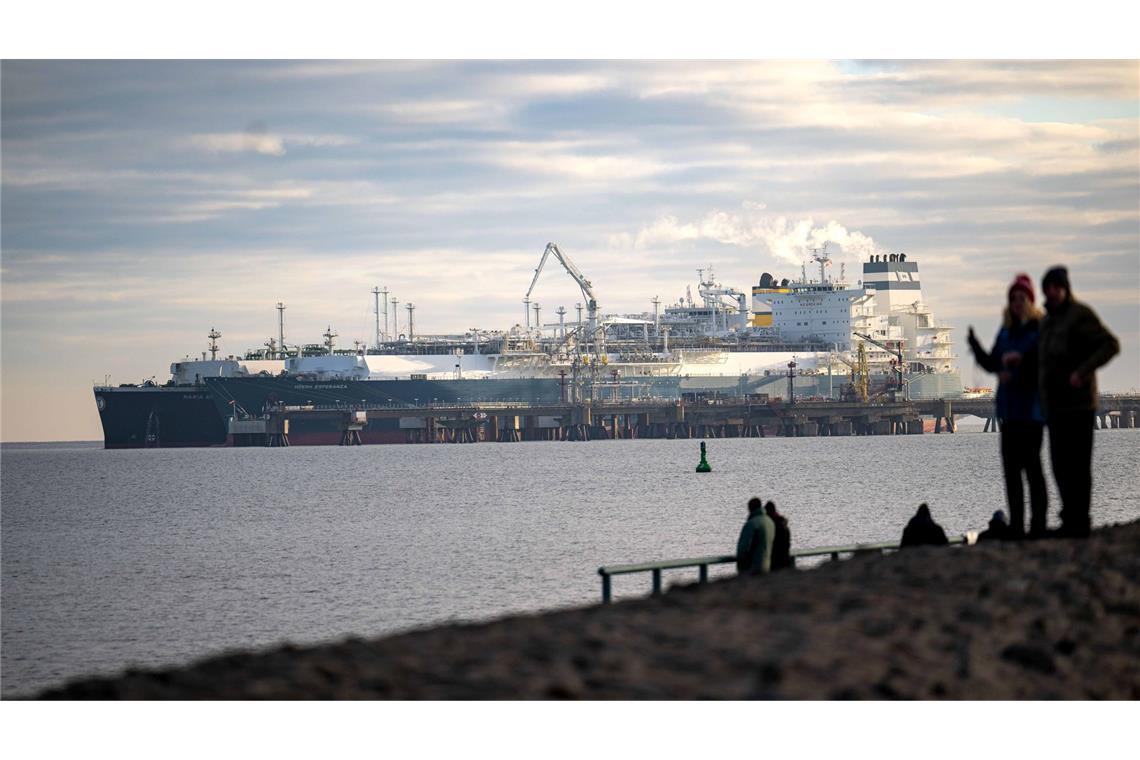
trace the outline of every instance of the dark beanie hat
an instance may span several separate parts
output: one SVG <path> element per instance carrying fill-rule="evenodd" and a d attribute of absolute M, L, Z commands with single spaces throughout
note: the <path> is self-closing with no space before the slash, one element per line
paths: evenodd
<path fill-rule="evenodd" d="M 1062 266 L 1055 266 L 1047 271 L 1043 277 L 1042 282 L 1043 289 L 1050 284 L 1062 287 L 1069 291 L 1071 291 L 1067 269 Z"/>

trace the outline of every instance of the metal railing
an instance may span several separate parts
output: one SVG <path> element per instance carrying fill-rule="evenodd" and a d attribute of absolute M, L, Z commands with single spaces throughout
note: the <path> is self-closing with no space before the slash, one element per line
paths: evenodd
<path fill-rule="evenodd" d="M 602 603 L 607 604 L 612 601 L 612 576 L 648 572 L 652 574 L 652 595 L 660 595 L 662 591 L 662 574 L 663 570 L 694 567 L 698 568 L 698 584 L 708 583 L 708 568 L 712 565 L 735 563 L 736 555 L 711 556 L 599 567 L 597 571 L 602 580 Z M 824 556 L 836 561 L 844 554 L 884 553 L 900 549 L 898 542 L 880 542 L 810 548 L 790 552 L 791 565 L 795 566 L 797 559 Z M 969 535 L 949 537 L 949 545 L 956 545 L 974 543 Z"/>

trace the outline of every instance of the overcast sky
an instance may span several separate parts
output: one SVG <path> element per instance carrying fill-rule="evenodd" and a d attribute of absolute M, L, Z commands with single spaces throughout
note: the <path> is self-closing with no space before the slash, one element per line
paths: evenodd
<path fill-rule="evenodd" d="M 711 264 L 724 284 L 747 290 L 764 271 L 795 276 L 809 248 L 829 241 L 853 280 L 868 253 L 904 252 L 919 264 L 927 303 L 952 327 L 966 383 L 993 384 L 968 358 L 964 334 L 971 323 L 989 341 L 1013 274 L 1026 270 L 1037 283 L 1048 265 L 1068 264 L 1075 294 L 1090 303 L 1122 341 L 1123 351 L 1101 374 L 1102 389 L 1121 391 L 1140 387 L 1140 85 L 1137 61 L 1079 62 L 112 62 L 2 62 L 2 440 L 102 439 L 91 382 L 166 381 L 171 360 L 206 349 L 208 330 L 218 328 L 224 353 L 239 353 L 276 335 L 276 301 L 286 303 L 286 342 L 317 342 L 330 324 L 342 345 L 372 337 L 372 286 L 387 286 L 402 303 L 415 302 L 417 334 L 503 328 L 521 320 L 523 296 L 546 242 L 556 241 L 593 282 L 604 312 L 647 311 L 655 295 L 671 303 Z M 535 288 L 546 319 L 581 299 L 568 276 L 551 266 Z"/>

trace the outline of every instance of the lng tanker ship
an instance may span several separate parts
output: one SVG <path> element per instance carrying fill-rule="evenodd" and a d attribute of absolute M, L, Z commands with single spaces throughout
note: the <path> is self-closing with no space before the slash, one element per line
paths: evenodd
<path fill-rule="evenodd" d="M 553 403 L 601 398 L 676 398 L 761 393 L 778 398 L 787 387 L 789 364 L 793 364 L 796 397 L 849 398 L 860 380 L 865 393 L 900 387 L 912 399 L 961 397 L 962 387 L 948 327 L 937 323 L 923 301 L 917 263 L 904 254 L 874 255 L 862 264 L 862 279 L 854 286 L 827 275 L 831 260 L 824 249 L 813 252 L 819 279 L 809 279 L 806 264 L 795 281 L 763 274 L 750 295 L 719 284 L 711 270 L 698 270 L 697 300 L 687 287 L 685 296 L 660 311 L 656 297 L 652 314 L 602 315 L 592 285 L 556 245 L 548 244 L 524 302 L 526 321 L 504 331 L 475 331 L 455 336 L 416 336 L 410 309 L 406 333 L 381 331 L 381 314 L 388 316 L 387 292 L 375 288 L 377 331 L 372 345 L 339 350 L 331 326 L 320 344 L 286 345 L 282 304 L 278 304 L 278 337 L 240 357 L 218 357 L 217 332 L 211 329 L 209 354 L 173 362 L 168 382 L 94 387 L 106 448 L 226 445 L 231 421 L 260 417 L 273 408 L 415 406 L 434 403 L 493 402 Z M 541 323 L 539 306 L 529 299 L 545 262 L 553 256 L 580 286 L 585 304 L 572 322 L 560 308 L 558 323 Z M 296 421 L 289 435 L 291 444 L 337 444 L 342 431 L 317 419 Z M 370 420 L 360 434 L 363 444 L 404 441 L 398 420 Z"/>

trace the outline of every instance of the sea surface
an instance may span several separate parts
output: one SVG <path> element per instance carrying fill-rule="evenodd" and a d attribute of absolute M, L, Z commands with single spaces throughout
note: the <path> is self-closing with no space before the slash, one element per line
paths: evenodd
<path fill-rule="evenodd" d="M 0 449 L 0 534 L 2 538 L 0 694 L 19 697 L 78 676 L 115 673 L 129 666 L 177 665 L 228 650 L 373 636 L 446 622 L 482 620 L 512 613 L 597 603 L 599 565 L 731 553 L 751 495 L 773 500 L 790 520 L 794 548 L 896 539 L 919 502 L 926 501 L 949 535 L 983 528 L 994 510 L 1005 507 L 996 433 L 961 432 L 925 436 L 708 440 L 712 473 L 697 475 L 698 440 L 658 440 L 405 446 L 103 450 L 100 444 L 9 444 Z M 1096 433 L 1093 524 L 1140 520 L 1135 474 L 1140 469 L 1140 429 Z M 647 593 L 648 575 L 616 577 L 616 598 Z M 666 572 L 666 582 L 694 580 L 693 569 Z M 1056 524 L 1059 499 L 1050 481 L 1050 521 Z"/>

